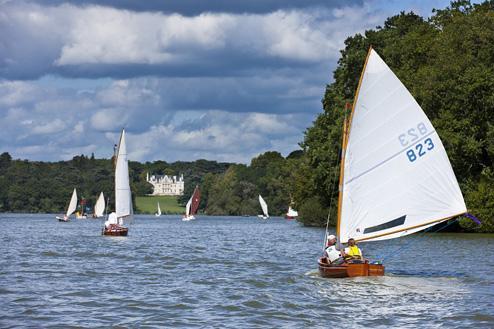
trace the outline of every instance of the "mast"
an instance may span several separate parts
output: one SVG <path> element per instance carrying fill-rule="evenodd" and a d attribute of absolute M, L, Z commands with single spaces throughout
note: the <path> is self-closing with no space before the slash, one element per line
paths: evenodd
<path fill-rule="evenodd" d="M 340 165 L 339 189 L 337 218 L 336 233 L 337 241 L 340 242 L 340 228 L 342 205 L 343 183 L 344 176 L 345 158 L 346 153 L 346 149 L 351 130 L 352 120 L 360 89 L 370 54 L 371 54 L 372 46 L 370 46 L 366 57 L 357 88 L 352 106 L 350 117 L 347 124 L 346 113 L 348 103 L 346 104 L 345 109 L 345 114 L 343 130 L 342 147 L 342 153 Z"/>

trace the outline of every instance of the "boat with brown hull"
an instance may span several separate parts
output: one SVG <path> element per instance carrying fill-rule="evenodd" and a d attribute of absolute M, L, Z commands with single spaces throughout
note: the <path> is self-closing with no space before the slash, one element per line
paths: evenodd
<path fill-rule="evenodd" d="M 127 236 L 128 234 L 128 228 L 115 224 L 110 224 L 109 226 L 105 226 L 102 231 L 102 235 L 117 236 Z"/>
<path fill-rule="evenodd" d="M 467 209 L 458 183 L 444 147 L 434 127 L 420 106 L 403 84 L 375 51 L 370 48 L 365 61 L 351 110 L 349 104 L 345 108 L 343 124 L 336 231 L 335 246 L 325 244 L 325 253 L 332 258 L 340 251 L 344 251 L 339 255 L 344 257 L 347 252 L 340 248 L 351 240 L 358 242 L 367 242 L 398 238 L 417 232 L 466 213 Z M 384 276 L 384 268 L 383 264 L 350 262 L 332 266 L 322 257 L 318 262 L 321 276 L 329 278 L 363 276 Z M 328 231 L 329 215 L 326 227 L 326 239 L 330 236 Z"/>
<path fill-rule="evenodd" d="M 322 277 L 327 278 L 343 278 L 347 277 L 368 276 L 384 276 L 385 272 L 385 267 L 381 264 L 372 264 L 367 261 L 360 263 L 344 263 L 340 265 L 330 265 L 325 257 L 321 257 L 318 262 L 319 264 L 319 272 Z"/>

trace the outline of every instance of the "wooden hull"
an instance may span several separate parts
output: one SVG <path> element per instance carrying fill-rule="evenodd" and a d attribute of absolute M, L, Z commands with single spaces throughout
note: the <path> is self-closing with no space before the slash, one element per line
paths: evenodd
<path fill-rule="evenodd" d="M 319 271 L 321 276 L 327 278 L 342 278 L 346 277 L 369 276 L 383 276 L 385 271 L 385 267 L 381 264 L 369 264 L 368 262 L 364 263 L 346 263 L 339 265 L 332 266 L 327 263 L 325 258 L 320 258 L 318 264 L 319 262 Z"/>
<path fill-rule="evenodd" d="M 117 236 L 127 236 L 128 234 L 128 228 L 120 226 L 114 225 L 110 225 L 110 227 L 104 227 L 102 233 L 102 235 Z"/>

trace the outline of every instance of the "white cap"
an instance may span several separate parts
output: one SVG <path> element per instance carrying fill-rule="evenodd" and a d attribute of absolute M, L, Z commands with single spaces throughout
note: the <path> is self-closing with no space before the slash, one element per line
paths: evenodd
<path fill-rule="evenodd" d="M 335 239 L 337 238 L 333 235 L 329 235 L 327 238 L 327 240 L 330 240 Z"/>

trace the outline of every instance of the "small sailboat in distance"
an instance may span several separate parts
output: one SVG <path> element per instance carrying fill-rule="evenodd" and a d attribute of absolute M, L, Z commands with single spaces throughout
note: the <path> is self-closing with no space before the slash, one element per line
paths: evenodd
<path fill-rule="evenodd" d="M 95 205 L 94 208 L 93 218 L 98 218 L 103 216 L 105 209 L 105 201 L 103 192 L 101 192 Z"/>
<path fill-rule="evenodd" d="M 104 225 L 102 235 L 127 236 L 128 232 L 128 228 L 124 226 L 124 220 L 133 220 L 133 209 L 131 191 L 129 181 L 129 175 L 127 153 L 126 147 L 125 130 L 122 131 L 116 153 L 115 178 L 115 212 L 110 213 L 107 220 Z"/>
<path fill-rule="evenodd" d="M 77 195 L 76 188 L 74 188 L 69 204 L 69 205 L 65 214 L 63 217 L 57 216 L 55 217 L 61 222 L 66 222 L 70 221 L 70 215 L 76 210 L 77 204 Z"/>
<path fill-rule="evenodd" d="M 258 215 L 258 218 L 267 219 L 269 218 L 267 202 L 266 204 L 265 200 L 261 197 L 263 196 L 259 195 L 259 202 L 261 206 L 263 214 L 262 215 Z"/>
<path fill-rule="evenodd" d="M 466 213 L 467 209 L 459 186 L 445 150 L 438 134 L 421 108 L 407 89 L 374 50 L 370 48 L 364 66 L 348 123 L 344 121 L 336 238 L 338 244 L 347 243 L 351 237 L 356 241 L 374 241 L 401 237 L 420 231 L 449 219 Z M 384 268 L 382 264 L 365 261 L 358 264 L 348 263 L 332 266 L 324 256 L 319 261 L 319 273 L 324 277 L 384 276 Z"/>
<path fill-rule="evenodd" d="M 158 201 L 157 203 L 157 212 L 155 214 L 156 218 L 157 217 L 161 216 L 162 213 L 161 212 L 160 205 Z"/>
<path fill-rule="evenodd" d="M 290 206 L 289 207 L 287 214 L 286 212 L 285 218 L 290 220 L 292 219 L 296 219 L 298 216 L 298 212 L 295 210 Z"/>
<path fill-rule="evenodd" d="M 184 221 L 188 221 L 193 220 L 196 218 L 194 216 L 197 212 L 199 206 L 200 200 L 200 191 L 198 186 L 196 184 L 196 186 L 193 193 L 191 197 L 188 201 L 186 205 L 185 214 L 182 219 Z"/>

